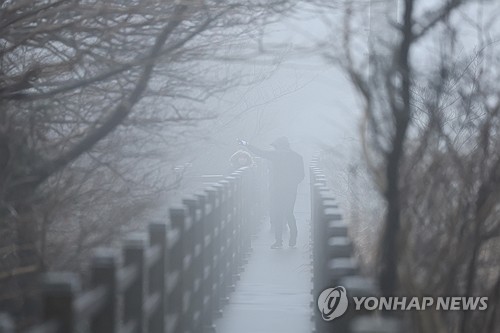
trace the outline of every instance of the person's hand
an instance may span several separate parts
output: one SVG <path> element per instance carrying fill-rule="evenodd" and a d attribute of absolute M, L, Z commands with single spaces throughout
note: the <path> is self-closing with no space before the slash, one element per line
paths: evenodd
<path fill-rule="evenodd" d="M 247 141 L 239 139 L 237 139 L 238 144 L 242 146 L 248 146 L 249 144 Z"/>

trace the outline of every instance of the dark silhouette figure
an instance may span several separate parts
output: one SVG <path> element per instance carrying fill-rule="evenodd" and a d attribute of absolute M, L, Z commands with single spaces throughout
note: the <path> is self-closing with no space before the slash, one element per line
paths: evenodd
<path fill-rule="evenodd" d="M 283 243 L 282 236 L 284 224 L 287 223 L 290 229 L 290 235 L 289 246 L 296 246 L 297 232 L 296 220 L 294 214 L 294 209 L 297 193 L 298 184 L 304 179 L 304 168 L 302 156 L 291 149 L 287 137 L 280 137 L 271 144 L 275 150 L 263 150 L 253 146 L 244 141 L 240 141 L 250 151 L 254 154 L 270 161 L 271 163 L 269 176 L 270 176 L 269 186 L 270 190 L 270 218 L 275 230 L 275 243 L 270 247 L 274 249 L 283 247 Z"/>

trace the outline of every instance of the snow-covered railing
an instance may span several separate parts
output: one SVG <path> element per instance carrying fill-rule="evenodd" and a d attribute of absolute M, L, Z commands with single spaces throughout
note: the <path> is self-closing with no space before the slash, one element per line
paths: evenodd
<path fill-rule="evenodd" d="M 353 302 L 353 297 L 362 297 L 379 296 L 375 281 L 372 277 L 362 276 L 359 263 L 355 255 L 355 248 L 348 231 L 349 227 L 343 218 L 335 198 L 327 185 L 327 179 L 322 170 L 320 158 L 316 157 L 312 161 L 310 167 L 311 213 L 311 235 L 313 247 L 313 287 L 312 292 L 314 299 L 314 303 L 318 303 L 321 293 L 328 288 L 343 287 L 342 291 L 346 291 L 347 301 L 345 313 L 336 318 L 323 318 L 325 314 L 320 312 L 320 304 L 313 304 L 314 310 L 313 320 L 316 333 L 334 332 L 339 333 L 400 333 L 400 321 L 355 310 L 356 306 Z M 333 312 L 338 303 L 325 304 L 327 312 Z"/>
<path fill-rule="evenodd" d="M 169 208 L 169 221 L 149 223 L 147 234 L 134 234 L 123 240 L 121 256 L 112 249 L 97 249 L 91 261 L 89 287 L 81 291 L 77 276 L 69 273 L 50 273 L 45 276 L 42 289 L 42 324 L 26 331 L 32 333 L 57 333 L 90 332 L 94 333 L 135 332 L 169 333 L 174 332 L 205 332 L 214 330 L 213 321 L 220 313 L 228 294 L 232 290 L 250 249 L 251 232 L 260 215 L 259 194 L 260 174 L 250 167 L 236 172 L 199 193 L 183 200 L 181 206 Z M 8 317 L 0 315 L 0 333 L 7 333 L 16 331 Z"/>

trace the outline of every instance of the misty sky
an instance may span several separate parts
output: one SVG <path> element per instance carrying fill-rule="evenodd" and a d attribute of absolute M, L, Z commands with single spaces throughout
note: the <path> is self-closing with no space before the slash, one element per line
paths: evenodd
<path fill-rule="evenodd" d="M 352 142 L 358 140 L 357 120 L 360 114 L 350 86 L 343 74 L 332 64 L 328 64 L 323 57 L 321 48 L 314 48 L 313 52 L 292 51 L 296 49 L 306 47 L 310 50 L 314 44 L 325 38 L 326 29 L 323 22 L 308 14 L 301 19 L 292 18 L 268 28 L 263 42 L 271 46 L 278 43 L 287 45 L 287 49 L 277 56 L 278 65 L 272 64 L 266 65 L 258 60 L 239 65 L 244 72 L 253 72 L 263 76 L 272 73 L 270 77 L 251 86 L 246 86 L 233 89 L 214 101 L 210 107 L 220 112 L 218 119 L 204 124 L 199 133 L 205 133 L 207 126 L 212 129 L 207 136 L 197 142 L 191 156 L 199 156 L 193 163 L 201 162 L 208 173 L 216 173 L 224 164 L 228 165 L 229 156 L 239 147 L 235 144 L 237 138 L 245 139 L 264 148 L 270 148 L 269 143 L 278 136 L 288 136 L 294 149 L 303 154 L 306 161 L 325 144 L 335 147 L 341 153 L 348 157 L 351 151 Z"/>
<path fill-rule="evenodd" d="M 280 44 L 274 60 L 265 64 L 259 59 L 251 59 L 246 63 L 231 64 L 233 70 L 266 78 L 250 86 L 236 87 L 212 100 L 207 106 L 207 110 L 214 110 L 219 113 L 217 120 L 201 123 L 196 131 L 197 135 L 184 157 L 183 161 L 193 163 L 193 174 L 223 174 L 229 166 L 229 156 L 238 149 L 236 138 L 245 139 L 264 148 L 270 148 L 269 144 L 274 138 L 284 135 L 289 137 L 293 148 L 303 155 L 307 164 L 313 154 L 327 146 L 333 149 L 338 155 L 338 170 L 341 175 L 350 163 L 360 160 L 360 135 L 359 128 L 362 106 L 345 74 L 333 63 L 326 61 L 324 54 L 332 51 L 332 45 L 339 44 L 342 37 L 342 10 L 325 15 L 320 16 L 305 10 L 297 10 L 294 15 L 265 29 L 263 44 L 272 47 L 276 44 Z M 356 32 L 359 43 L 356 50 L 362 58 L 367 56 L 366 44 L 370 26 L 374 34 L 388 40 L 395 37 L 394 32 L 387 33 L 389 18 L 401 13 L 401 8 L 390 1 L 372 6 L 370 20 L 366 9 L 360 16 Z M 469 19 L 473 20 L 482 19 L 485 23 L 498 9 L 498 5 L 491 4 L 486 6 L 469 5 L 460 10 L 454 19 L 459 20 Z M 431 39 L 422 42 L 413 53 L 413 57 L 422 69 L 436 61 L 438 41 Z M 477 34 L 471 33 L 470 24 L 463 24 L 461 34 L 462 52 L 473 52 L 478 43 Z M 441 2 L 432 0 L 418 2 L 417 15 Z M 329 42 L 327 47 L 317 46 L 325 41 Z"/>

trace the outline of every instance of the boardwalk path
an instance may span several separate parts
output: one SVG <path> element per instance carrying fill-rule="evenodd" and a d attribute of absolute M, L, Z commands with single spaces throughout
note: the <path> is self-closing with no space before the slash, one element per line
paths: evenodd
<path fill-rule="evenodd" d="M 270 245 L 274 240 L 268 221 L 262 224 L 252 244 L 253 251 L 242 275 L 236 286 L 236 290 L 230 296 L 229 304 L 224 307 L 223 317 L 216 321 L 217 333 L 307 333 L 312 331 L 310 303 L 312 299 L 310 292 L 311 288 L 311 268 L 309 244 L 309 222 L 310 210 L 308 184 L 304 181 L 300 187 L 295 210 L 299 234 L 297 248 L 290 248 L 286 246 L 281 250 L 271 250 Z M 288 237 L 288 231 L 284 236 L 284 244 L 287 245 Z"/>

